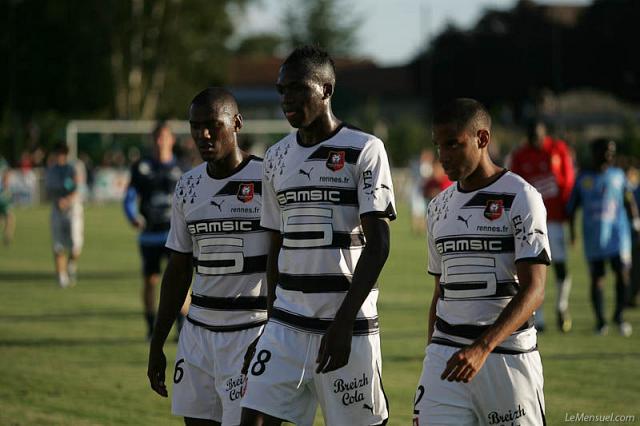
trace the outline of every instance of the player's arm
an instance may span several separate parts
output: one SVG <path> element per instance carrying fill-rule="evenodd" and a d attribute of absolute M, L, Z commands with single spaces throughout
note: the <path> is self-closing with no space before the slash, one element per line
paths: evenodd
<path fill-rule="evenodd" d="M 362 227 L 366 240 L 366 244 L 355 268 L 350 288 L 337 312 L 334 320 L 323 337 L 316 361 L 318 365 L 316 369 L 316 373 L 333 371 L 342 367 L 348 363 L 350 353 L 354 322 L 361 307 L 376 282 L 389 254 L 390 244 L 390 238 L 389 219 L 371 215 L 366 215 L 361 218 Z"/>
<path fill-rule="evenodd" d="M 428 327 L 427 334 L 428 332 L 427 345 L 431 343 L 433 333 L 435 329 L 436 315 L 436 311 L 437 303 L 440 297 L 440 275 L 434 275 L 434 290 L 431 302 L 428 319 Z"/>
<path fill-rule="evenodd" d="M 518 293 L 505 308 L 494 324 L 487 329 L 483 334 L 470 345 L 455 353 L 449 360 L 446 367 L 441 376 L 442 380 L 469 382 L 480 370 L 489 354 L 502 342 L 525 323 L 541 304 L 544 298 L 544 288 L 546 277 L 546 264 L 521 261 L 516 264 L 517 271 L 519 279 L 520 289 Z"/>
<path fill-rule="evenodd" d="M 624 195 L 624 207 L 629 220 L 632 226 L 632 230 L 637 234 L 640 230 L 640 216 L 637 204 L 635 200 L 633 192 L 629 189 L 626 189 Z"/>
<path fill-rule="evenodd" d="M 175 319 L 180 311 L 188 292 L 192 276 L 192 254 L 172 251 L 162 279 L 161 291 L 158 311 L 156 321 L 151 339 L 147 373 L 152 389 L 165 398 L 168 394 L 164 381 L 166 365 L 166 358 L 163 352 L 163 347 Z"/>

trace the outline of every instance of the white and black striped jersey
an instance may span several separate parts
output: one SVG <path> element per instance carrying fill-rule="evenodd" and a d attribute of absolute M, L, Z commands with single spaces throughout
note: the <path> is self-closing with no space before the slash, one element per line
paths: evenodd
<path fill-rule="evenodd" d="M 243 162 L 232 176 L 222 179 L 214 179 L 208 175 L 206 161 L 183 175 L 176 186 L 172 209 L 171 226 L 166 246 L 172 250 L 184 253 L 193 253 L 195 279 L 192 285 L 192 298 L 187 319 L 194 324 L 216 331 L 234 331 L 260 325 L 266 323 L 266 264 L 268 249 L 268 232 L 260 226 L 263 163 L 261 159 L 253 156 Z"/>
<path fill-rule="evenodd" d="M 393 187 L 387 155 L 382 141 L 373 136 L 343 124 L 327 139 L 311 147 L 299 145 L 295 132 L 285 137 L 266 152 L 264 165 L 262 226 L 281 233 L 283 240 L 278 262 L 279 278 L 271 320 L 305 331 L 317 333 L 324 332 L 333 319 L 349 288 L 355 268 L 365 243 L 360 217 L 369 214 L 394 219 L 396 215 Z M 357 316 L 354 334 L 369 334 L 378 332 L 377 306 L 378 289 L 376 285 L 363 304 Z"/>
<path fill-rule="evenodd" d="M 428 273 L 440 276 L 440 298 L 437 303 L 437 316 L 433 338 L 434 343 L 468 344 L 494 323 L 504 308 L 519 291 L 516 262 L 525 261 L 550 264 L 550 253 L 546 223 L 546 211 L 540 193 L 519 176 L 506 170 L 497 180 L 481 189 L 465 193 L 459 185 L 452 185 L 432 200 L 428 207 Z M 536 333 L 531 319 L 502 343 L 497 351 L 525 352 L 536 348 Z"/>

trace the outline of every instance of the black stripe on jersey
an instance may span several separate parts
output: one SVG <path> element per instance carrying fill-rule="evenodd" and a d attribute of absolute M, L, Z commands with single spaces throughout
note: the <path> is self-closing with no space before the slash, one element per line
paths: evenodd
<path fill-rule="evenodd" d="M 262 256 L 244 257 L 242 271 L 237 273 L 223 274 L 206 274 L 199 271 L 198 267 L 220 268 L 223 267 L 231 267 L 235 265 L 235 259 L 213 260 L 203 261 L 194 257 L 193 262 L 196 268 L 196 272 L 201 275 L 242 275 L 254 273 L 265 272 L 267 263 L 267 255 L 260 255 Z"/>
<path fill-rule="evenodd" d="M 449 284 L 441 282 L 440 285 L 441 292 L 440 293 L 440 298 L 454 301 L 457 300 L 466 300 L 485 299 L 511 297 L 515 296 L 519 290 L 519 283 L 512 281 L 498 281 L 496 287 L 496 292 L 492 295 L 478 297 L 458 298 L 449 293 L 452 292 L 463 290 L 485 289 L 487 286 L 486 282 L 466 282 L 460 283 L 460 282 Z"/>
<path fill-rule="evenodd" d="M 217 326 L 209 325 L 193 319 L 187 315 L 186 319 L 191 323 L 195 325 L 206 329 L 211 331 L 218 332 L 231 332 L 244 330 L 260 326 L 266 324 L 267 320 L 262 320 L 257 322 L 251 323 L 245 323 L 233 325 L 229 325 Z"/>
<path fill-rule="evenodd" d="M 243 180 L 238 181 L 230 181 L 226 183 L 224 187 L 219 190 L 214 196 L 220 196 L 237 195 L 239 191 L 240 186 L 244 184 L 253 184 L 254 194 L 261 195 L 262 183 L 260 180 Z"/>
<path fill-rule="evenodd" d="M 282 289 L 292 291 L 299 291 L 305 293 L 318 293 L 341 292 L 345 292 L 349 290 L 352 278 L 345 275 L 295 275 L 279 273 L 278 284 Z"/>
<path fill-rule="evenodd" d="M 485 325 L 465 324 L 453 325 L 445 321 L 441 317 L 436 317 L 436 321 L 435 325 L 438 330 L 442 332 L 453 336 L 462 337 L 467 339 L 474 340 L 481 336 L 491 325 Z M 533 327 L 533 315 L 520 327 L 516 331 L 522 331 Z"/>
<path fill-rule="evenodd" d="M 508 349 L 497 346 L 492 352 L 493 353 L 511 355 L 516 355 L 533 352 L 538 350 L 537 344 L 534 347 L 527 350 L 521 350 Z M 469 345 L 465 344 L 438 337 L 432 337 L 431 343 L 460 348 L 468 346 Z"/>
<path fill-rule="evenodd" d="M 335 146 L 330 146 L 324 145 L 315 150 L 308 158 L 305 162 L 317 160 L 327 160 L 331 152 L 345 151 L 345 162 L 351 164 L 356 164 L 357 161 L 362 149 L 355 148 L 351 147 Z"/>
<path fill-rule="evenodd" d="M 218 234 L 243 233 L 259 231 L 263 231 L 265 229 L 260 226 L 260 219 L 239 219 L 227 218 L 229 219 L 193 221 L 187 223 L 187 229 L 191 235 Z"/>
<path fill-rule="evenodd" d="M 266 311 L 267 307 L 267 300 L 266 296 L 250 297 L 211 297 L 192 294 L 191 299 L 191 304 L 198 307 L 202 308 L 220 310 L 261 310 Z"/>
<path fill-rule="evenodd" d="M 306 186 L 308 187 L 301 187 L 291 188 L 277 193 L 278 202 L 281 206 L 294 204 L 313 203 L 328 203 L 340 205 L 351 205 L 358 206 L 357 190 L 334 187 Z"/>
<path fill-rule="evenodd" d="M 517 194 L 507 193 L 498 193 L 484 192 L 480 192 L 475 195 L 465 204 L 460 208 L 473 208 L 480 207 L 485 208 L 488 201 L 493 201 L 502 200 L 504 209 L 510 209 L 515 198 Z"/>
<path fill-rule="evenodd" d="M 307 317 L 288 312 L 278 308 L 274 308 L 270 318 L 279 322 L 290 325 L 298 329 L 316 333 L 322 333 L 326 332 L 329 326 L 334 322 L 333 319 L 324 319 Z M 377 317 L 372 318 L 360 319 L 354 320 L 353 335 L 366 335 L 374 333 L 379 330 L 379 322 Z"/>
<path fill-rule="evenodd" d="M 332 243 L 324 246 L 315 246 L 311 248 L 318 248 L 322 249 L 329 248 L 337 248 L 348 249 L 352 247 L 363 247 L 365 244 L 365 238 L 363 233 L 348 233 L 334 232 L 332 238 Z M 320 231 L 316 232 L 311 231 L 309 232 L 287 232 L 283 234 L 284 239 L 283 244 L 284 248 L 293 250 L 300 249 L 310 249 L 310 247 L 293 247 L 287 244 L 287 239 L 292 240 L 322 240 L 324 236 L 324 232 Z"/>
<path fill-rule="evenodd" d="M 447 237 L 436 239 L 436 248 L 439 254 L 443 255 L 446 254 L 474 252 L 495 253 L 512 253 L 515 249 L 514 236 L 507 236 L 503 237 L 497 236 L 479 236 L 459 235 L 457 236 Z"/>

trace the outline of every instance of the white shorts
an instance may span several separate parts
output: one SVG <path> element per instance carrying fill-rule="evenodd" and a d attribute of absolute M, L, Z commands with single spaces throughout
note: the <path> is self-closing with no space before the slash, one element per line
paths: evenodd
<path fill-rule="evenodd" d="M 74 204 L 68 211 L 63 212 L 54 207 L 51 213 L 51 222 L 53 249 L 54 253 L 60 253 L 66 251 L 76 254 L 80 254 L 83 244 L 84 217 L 82 205 L 78 204 Z"/>
<path fill-rule="evenodd" d="M 513 355 L 491 353 L 480 371 L 469 383 L 455 382 L 439 379 L 449 359 L 459 348 L 430 343 L 427 348 L 421 376 L 414 403 L 414 426 L 428 426 L 503 425 L 540 426 L 545 424 L 542 365 L 538 351 Z"/>
<path fill-rule="evenodd" d="M 566 261 L 566 247 L 564 227 L 562 222 L 548 222 L 547 226 L 548 236 L 550 246 L 552 263 L 553 262 L 557 263 Z"/>
<path fill-rule="evenodd" d="M 241 394 L 245 379 L 241 372 L 244 357 L 247 347 L 260 334 L 262 326 L 234 332 L 213 332 L 185 321 L 180 334 L 173 378 L 172 401 L 172 413 L 177 416 L 205 419 L 209 419 L 227 425 L 236 425 L 240 423 L 241 409 L 240 404 Z"/>
<path fill-rule="evenodd" d="M 316 360 L 322 335 L 303 332 L 269 321 L 258 344 L 249 370 L 247 388 L 242 401 L 242 406 L 294 423 L 299 426 L 313 425 L 317 404 L 321 406 L 326 424 L 334 426 L 384 425 L 388 417 L 388 403 L 382 387 L 380 343 L 378 334 L 353 337 L 348 365 L 338 370 L 322 374 L 315 374 Z"/>

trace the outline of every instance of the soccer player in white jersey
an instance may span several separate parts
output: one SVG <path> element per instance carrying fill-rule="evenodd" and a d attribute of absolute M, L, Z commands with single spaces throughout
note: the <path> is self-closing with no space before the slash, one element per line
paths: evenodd
<path fill-rule="evenodd" d="M 433 138 L 445 171 L 450 179 L 457 182 L 438 195 L 428 206 L 428 272 L 436 278 L 429 316 L 428 345 L 414 405 L 414 425 L 496 425 L 500 424 L 545 425 L 542 366 L 538 352 L 532 315 L 543 300 L 547 266 L 550 262 L 545 208 L 540 194 L 522 178 L 494 164 L 487 153 L 491 138 L 491 119 L 486 109 L 477 100 L 456 98 L 435 113 Z"/>
<path fill-rule="evenodd" d="M 176 186 L 172 208 L 171 225 L 166 245 L 172 251 L 163 277 L 158 315 L 151 339 L 148 367 L 148 375 L 152 389 L 162 396 L 169 395 L 164 381 L 166 364 L 163 347 L 171 327 L 187 295 L 194 268 L 196 275 L 192 288 L 191 303 L 186 322 L 180 334 L 173 378 L 172 413 L 184 417 L 186 425 L 237 425 L 240 421 L 241 408 L 239 404 L 245 379 L 241 373 L 243 357 L 249 345 L 256 339 L 267 319 L 266 267 L 268 247 L 268 233 L 260 227 L 262 160 L 238 149 L 237 135 L 243 124 L 236 102 L 230 92 L 221 88 L 208 88 L 196 95 L 189 109 L 191 133 L 204 162 L 182 176 Z"/>
<path fill-rule="evenodd" d="M 377 425 L 387 423 L 388 405 L 382 388 L 379 332 L 376 305 L 378 294 L 376 282 L 389 253 L 389 221 L 396 217 L 390 169 L 383 143 L 376 137 L 350 127 L 336 118 L 331 110 L 331 99 L 335 85 L 335 68 L 329 55 L 319 48 L 306 46 L 293 51 L 280 68 L 277 86 L 286 118 L 298 131 L 287 136 L 270 148 L 265 156 L 263 187 L 263 209 L 261 223 L 271 234 L 268 268 L 270 316 L 248 368 L 248 385 L 243 400 L 242 425 L 280 425 L 283 420 L 303 426 L 311 425 L 319 402 L 327 425 Z"/>

